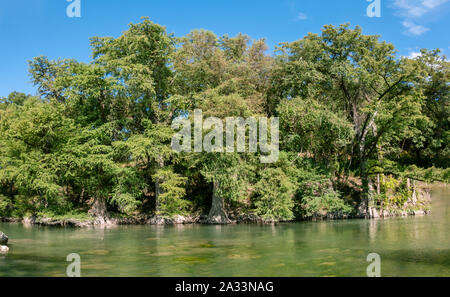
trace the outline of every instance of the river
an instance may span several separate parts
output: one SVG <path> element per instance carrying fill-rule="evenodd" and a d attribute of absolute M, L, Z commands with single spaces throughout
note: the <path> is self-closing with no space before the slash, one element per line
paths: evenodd
<path fill-rule="evenodd" d="M 357 220 L 295 223 L 274 225 L 244 225 L 214 226 L 192 225 L 168 227 L 154 226 L 122 226 L 105 229 L 86 229 L 27 226 L 20 224 L 0 224 L 0 229 L 10 237 L 10 252 L 5 256 L 0 255 L 0 276 L 65 276 L 67 264 L 67 254 L 76 253 L 81 257 L 81 276 L 365 276 L 368 263 L 366 259 L 369 252 L 381 255 L 381 276 L 450 276 L 450 187 L 433 189 L 432 215 L 421 217 L 395 218 L 380 220 Z"/>

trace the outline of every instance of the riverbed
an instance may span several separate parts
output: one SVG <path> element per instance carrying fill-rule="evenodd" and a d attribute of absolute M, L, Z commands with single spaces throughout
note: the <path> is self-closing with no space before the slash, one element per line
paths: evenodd
<path fill-rule="evenodd" d="M 369 264 L 366 260 L 368 254 L 376 253 L 381 256 L 381 276 L 450 276 L 450 187 L 436 187 L 432 193 L 432 214 L 427 216 L 373 220 L 359 220 L 309 222 L 269 225 L 241 225 L 219 226 L 190 225 L 172 226 L 120 226 L 109 228 L 91 228 L 83 229 L 34 226 L 0 223 L 0 229 L 8 235 L 10 251 L 7 255 L 0 255 L 0 276 L 65 276 L 68 264 L 66 260 L 67 254 L 78 253 L 81 260 L 81 276 L 277 276 L 366 276 L 366 269 Z"/>

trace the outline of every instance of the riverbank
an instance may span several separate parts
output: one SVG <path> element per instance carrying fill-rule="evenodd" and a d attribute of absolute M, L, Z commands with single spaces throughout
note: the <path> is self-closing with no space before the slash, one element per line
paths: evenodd
<path fill-rule="evenodd" d="M 154 216 L 138 216 L 125 218 L 79 219 L 74 218 L 60 219 L 46 217 L 14 218 L 0 217 L 0 222 L 7 223 L 18 223 L 26 225 L 51 226 L 58 227 L 76 227 L 81 228 L 98 226 L 102 226 L 106 227 L 110 226 L 131 225 L 164 225 L 168 226 L 173 225 L 189 225 L 194 224 L 211 225 L 208 221 L 206 216 L 193 217 L 189 216 L 176 216 L 172 218 L 165 218 Z M 280 223 L 293 223 L 307 221 L 332 221 L 336 220 L 367 219 L 380 219 L 401 216 L 423 216 L 432 213 L 428 210 L 413 210 L 409 212 L 405 211 L 398 212 L 396 211 L 381 211 L 379 215 L 370 217 L 345 215 L 330 215 L 323 217 L 308 219 L 299 219 L 288 221 L 265 221 L 261 218 L 252 214 L 239 216 L 231 219 L 228 225 L 239 224 L 262 224 L 264 225 Z M 374 213 L 374 209 L 369 210 Z"/>
<path fill-rule="evenodd" d="M 103 226 L 135 225 L 172 225 L 207 224 L 207 216 L 184 216 L 178 215 L 171 218 L 167 218 L 156 216 L 151 216 L 141 215 L 139 216 L 133 216 L 118 218 L 111 217 L 107 218 L 96 218 L 88 219 L 66 218 L 62 219 L 47 217 L 39 217 L 17 218 L 0 217 L 0 222 L 7 223 L 21 223 L 25 225 L 55 226 L 60 227 L 80 227 Z M 260 223 L 261 224 L 267 223 L 255 215 L 241 215 L 230 221 L 230 224 Z"/>
<path fill-rule="evenodd" d="M 450 226 L 450 187 L 444 188 L 432 188 L 432 215 L 417 217 L 412 216 L 386 219 L 323 221 L 269 225 L 257 224 L 237 224 L 226 226 L 210 226 L 197 224 L 176 226 L 168 228 L 148 225 L 80 228 L 59 228 L 0 223 L 0 229 L 10 237 L 9 244 L 10 250 L 7 256 L 0 256 L 0 276 L 17 277 L 37 277 L 66 276 L 67 265 L 66 256 L 75 252 L 81 256 L 82 277 L 201 277 L 205 276 L 224 277 L 240 276 L 265 277 L 276 275 L 282 277 L 300 276 L 307 277 L 328 276 L 365 277 L 368 264 L 366 260 L 368 253 L 378 253 L 382 259 L 382 277 L 450 276 L 450 255 L 448 251 L 450 240 L 448 233 Z"/>
<path fill-rule="evenodd" d="M 363 202 L 355 210 L 353 214 L 331 213 L 310 218 L 299 218 L 289 221 L 266 221 L 262 218 L 254 214 L 247 214 L 229 213 L 229 224 L 267 224 L 297 222 L 307 221 L 363 219 L 379 219 L 397 217 L 420 216 L 430 215 L 431 211 L 431 188 L 448 188 L 448 184 L 442 183 L 436 183 L 430 184 L 422 182 L 417 182 L 413 187 L 406 202 L 401 206 L 378 201 L 374 197 L 368 204 Z M 98 217 L 80 216 L 76 217 L 64 216 L 55 217 L 43 216 L 34 216 L 23 218 L 0 217 L 0 222 L 9 223 L 21 223 L 25 225 L 53 226 L 58 227 L 78 227 L 80 228 L 98 226 L 143 225 L 183 225 L 198 224 L 211 225 L 207 215 L 196 214 L 183 216 L 184 215 L 176 215 L 171 218 L 144 214 L 132 216 L 125 216 L 117 214 L 111 214 L 107 217 Z"/>

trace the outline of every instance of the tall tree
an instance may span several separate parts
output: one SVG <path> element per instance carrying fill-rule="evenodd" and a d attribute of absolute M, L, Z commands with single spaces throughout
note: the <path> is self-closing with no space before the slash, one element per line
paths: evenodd
<path fill-rule="evenodd" d="M 137 24 L 130 24 L 130 28 L 117 38 L 107 37 L 94 37 L 91 42 L 93 49 L 94 63 L 105 68 L 108 74 L 120 80 L 129 102 L 130 109 L 128 115 L 132 123 L 127 128 L 134 133 L 142 134 L 145 130 L 145 120 L 148 119 L 157 127 L 169 126 L 172 120 L 176 117 L 179 106 L 175 100 L 179 97 L 173 96 L 173 88 L 172 83 L 173 73 L 170 67 L 170 60 L 175 48 L 175 41 L 172 35 L 168 34 L 165 28 L 152 22 L 148 18 L 144 18 L 142 22 Z M 166 164 L 163 153 L 152 159 L 152 165 L 162 169 Z M 155 183 L 156 193 L 155 197 L 156 201 L 161 193 L 161 178 L 156 178 Z M 159 202 L 155 203 L 158 209 Z"/>
<path fill-rule="evenodd" d="M 368 165 L 369 158 L 377 158 L 379 146 L 382 140 L 387 134 L 402 131 L 410 126 L 420 114 L 420 96 L 411 85 L 415 70 L 401 60 L 396 59 L 394 45 L 379 41 L 379 36 L 363 35 L 360 27 L 352 29 L 347 24 L 336 27 L 329 25 L 323 28 L 321 36 L 314 34 L 307 35 L 304 39 L 290 43 L 282 44 L 279 65 L 275 70 L 271 102 L 282 104 L 282 100 L 289 100 L 294 97 L 313 98 L 329 106 L 336 111 L 342 111 L 353 125 L 354 135 L 349 151 L 350 158 L 347 165 L 349 169 L 356 165 L 362 181 L 363 195 L 367 201 L 369 192 Z"/>

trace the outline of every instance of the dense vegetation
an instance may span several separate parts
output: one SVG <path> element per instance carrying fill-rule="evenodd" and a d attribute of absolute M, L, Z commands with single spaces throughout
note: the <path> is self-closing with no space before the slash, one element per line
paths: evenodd
<path fill-rule="evenodd" d="M 393 45 L 379 40 L 379 36 L 363 35 L 361 28 L 325 26 L 320 35 L 310 34 L 295 42 L 281 44 L 273 55 L 268 55 L 265 40 L 253 40 L 245 35 L 218 37 L 210 31 L 196 30 L 181 39 L 168 34 L 164 28 L 144 18 L 141 23 L 133 24 L 119 38 L 97 37 L 91 39 L 93 61 L 88 64 L 69 59 L 52 61 L 42 56 L 29 62 L 32 81 L 38 88 L 38 97 L 15 92 L 0 100 L 0 216 L 21 217 L 32 216 L 71 216 L 88 215 L 103 219 L 112 216 L 156 215 L 162 217 L 193 214 L 209 215 L 209 222 L 224 223 L 238 214 L 254 214 L 268 221 L 321 217 L 331 214 L 353 214 L 361 203 L 368 205 L 369 200 L 397 199 L 392 203 L 405 203 L 405 177 L 429 181 L 449 179 L 450 134 L 449 129 L 449 63 L 439 50 L 425 50 L 415 59 L 399 58 Z M 172 121 L 179 116 L 191 117 L 193 109 L 202 109 L 205 117 L 280 117 L 280 153 L 278 163 L 261 164 L 258 153 L 176 153 L 171 149 Z M 397 194 L 387 198 L 388 187 Z"/>

